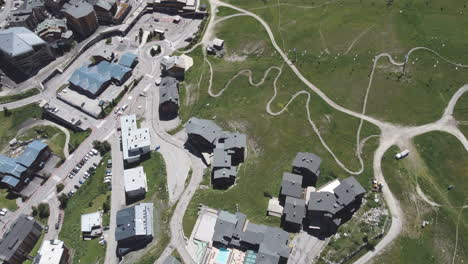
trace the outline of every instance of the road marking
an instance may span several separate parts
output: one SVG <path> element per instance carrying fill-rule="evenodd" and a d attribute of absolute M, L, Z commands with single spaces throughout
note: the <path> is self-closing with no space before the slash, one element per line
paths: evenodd
<path fill-rule="evenodd" d="M 96 127 L 99 129 L 103 124 L 104 126 L 104 123 L 108 120 L 105 120 L 101 121 Z"/>
<path fill-rule="evenodd" d="M 143 91 L 146 92 L 151 86 L 151 84 L 148 84 L 144 89 Z"/>
<path fill-rule="evenodd" d="M 53 192 L 47 196 L 46 201 L 47 201 L 53 198 L 55 194 L 55 192 Z"/>
<path fill-rule="evenodd" d="M 109 139 L 111 135 L 116 131 L 114 130 L 112 130 L 104 139 L 104 141 Z"/>
<path fill-rule="evenodd" d="M 150 78 L 154 78 L 154 76 L 149 74 L 146 74 L 144 75 Z"/>

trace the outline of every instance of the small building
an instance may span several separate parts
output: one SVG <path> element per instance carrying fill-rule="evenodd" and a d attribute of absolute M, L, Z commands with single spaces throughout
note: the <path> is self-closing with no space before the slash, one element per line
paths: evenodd
<path fill-rule="evenodd" d="M 138 128 L 135 115 L 129 115 L 125 116 L 122 116 L 120 120 L 121 124 L 122 148 L 124 160 L 126 164 L 133 163 L 139 161 L 141 156 L 148 154 L 150 151 L 150 145 L 151 145 L 149 129 L 147 128 Z"/>
<path fill-rule="evenodd" d="M 235 133 L 223 131 L 217 139 L 216 148 L 220 148 L 230 153 L 231 157 L 232 165 L 236 166 L 243 162 L 245 158 L 245 150 L 247 146 L 247 139 L 246 135 L 237 132 L 233 132 Z"/>
<path fill-rule="evenodd" d="M 11 10 L 8 19 L 7 17 L 8 27 L 25 27 L 30 30 L 34 30 L 38 24 L 42 22 L 43 20 L 47 18 L 47 13 L 46 13 L 44 0 L 27 0 L 29 1 L 24 1 L 22 5 L 15 10 Z"/>
<path fill-rule="evenodd" d="M 85 240 L 90 240 L 97 237 L 101 235 L 103 231 L 102 224 L 102 212 L 99 211 L 97 212 L 81 215 L 81 226 L 82 238 Z"/>
<path fill-rule="evenodd" d="M 114 15 L 116 14 L 117 8 L 117 1 L 115 0 L 88 0 L 89 2 L 93 7 L 94 11 L 95 11 L 98 22 L 101 25 L 108 25 L 115 24 L 116 20 L 115 22 Z"/>
<path fill-rule="evenodd" d="M 64 242 L 56 239 L 54 240 L 44 240 L 39 250 L 37 255 L 34 259 L 34 264 L 69 264 L 69 257 L 70 257 L 68 248 L 65 246 Z"/>
<path fill-rule="evenodd" d="M 70 31 L 69 31 L 65 20 L 61 19 L 46 19 L 38 25 L 35 31 L 39 37 L 48 42 L 52 43 L 60 40 L 69 42 L 73 40 L 71 37 L 74 34 Z"/>
<path fill-rule="evenodd" d="M 89 127 L 85 125 L 82 121 L 80 116 L 57 105 L 52 105 L 48 103 L 44 103 L 42 107 L 44 117 L 70 129 L 77 132 L 81 132 L 89 128 Z"/>
<path fill-rule="evenodd" d="M 118 211 L 116 216 L 117 226 L 115 232 L 115 237 L 117 241 L 117 254 L 121 257 L 130 252 L 145 247 L 153 238 L 153 203 L 143 203 L 127 208 Z"/>
<path fill-rule="evenodd" d="M 304 199 L 300 199 L 288 196 L 286 199 L 283 211 L 282 222 L 283 228 L 293 231 L 298 231 L 301 229 L 303 221 L 305 217 L 306 208 Z"/>
<path fill-rule="evenodd" d="M 164 260 L 163 264 L 181 264 L 181 262 L 177 260 L 174 256 L 169 256 Z"/>
<path fill-rule="evenodd" d="M 16 158 L 12 158 L 4 156 L 0 156 L 0 176 L 2 185 L 17 193 L 25 187 L 30 181 L 34 177 L 34 173 L 40 170 L 51 155 L 51 151 L 47 144 L 40 141 L 34 140 L 27 146 L 21 155 Z"/>
<path fill-rule="evenodd" d="M 198 119 L 198 118 L 193 117 L 186 123 L 185 129 L 188 135 L 187 143 L 196 149 L 200 152 L 212 152 L 216 145 L 216 141 L 221 134 L 222 129 L 211 120 Z"/>
<path fill-rule="evenodd" d="M 0 30 L 0 61 L 2 62 L 0 65 L 5 73 L 11 78 L 16 80 L 20 80 L 34 75 L 44 66 L 54 60 L 54 56 L 49 45 L 45 41 L 28 29 L 24 27 L 11 27 L 11 28 Z"/>
<path fill-rule="evenodd" d="M 278 199 L 274 197 L 269 200 L 267 210 L 267 215 L 270 216 L 281 217 L 283 213 L 283 209 L 285 209 L 281 205 Z"/>
<path fill-rule="evenodd" d="M 171 14 L 175 14 L 183 12 L 188 12 L 192 13 L 196 11 L 197 3 L 200 0 L 153 0 L 152 5 L 155 11 L 163 12 Z"/>
<path fill-rule="evenodd" d="M 143 166 L 139 166 L 134 168 L 124 170 L 124 184 L 125 194 L 128 201 L 135 201 L 140 198 L 144 198 L 146 193 L 148 189 L 146 175 L 144 171 Z"/>
<path fill-rule="evenodd" d="M 35 218 L 28 216 L 24 215 L 20 215 L 16 220 L 10 227 L 10 231 L 6 232 L 0 241 L 0 260 L 2 263 L 15 264 L 20 264 L 27 260 L 29 256 L 30 251 L 32 250 L 39 239 L 42 233 L 42 226 L 33 219 Z"/>
<path fill-rule="evenodd" d="M 303 181 L 302 186 L 304 187 L 311 186 L 315 186 L 320 175 L 320 170 L 321 158 L 316 155 L 312 153 L 298 152 L 293 162 L 293 168 L 292 172 L 303 176 Z"/>
<path fill-rule="evenodd" d="M 66 18 L 68 23 L 74 32 L 79 38 L 84 39 L 90 36 L 95 32 L 99 25 L 97 16 L 93 6 L 86 1 L 82 0 L 71 0 L 70 2 L 63 5 L 62 12 Z"/>
<path fill-rule="evenodd" d="M 138 57 L 136 54 L 129 52 L 125 52 L 121 57 L 118 63 L 119 65 L 133 69 L 136 65 L 138 62 Z"/>
<path fill-rule="evenodd" d="M 163 56 L 162 60 L 161 61 L 161 72 L 163 76 L 170 76 L 181 80 L 184 79 L 185 67 L 185 61 L 182 57 L 178 56 Z"/>
<path fill-rule="evenodd" d="M 302 186 L 303 177 L 300 175 L 285 172 L 284 174 L 283 172 L 283 178 L 280 193 L 279 199 L 281 204 L 284 204 L 286 197 L 290 197 L 299 198 L 297 199 L 303 198 L 303 190 L 301 184 Z"/>
<path fill-rule="evenodd" d="M 167 76 L 162 78 L 159 87 L 160 91 L 159 92 L 159 116 L 161 120 L 171 120 L 177 117 L 178 113 L 179 105 L 179 96 L 178 79 L 171 77 Z"/>
<path fill-rule="evenodd" d="M 213 47 L 218 50 L 221 50 L 224 46 L 224 40 L 217 38 L 215 38 L 212 42 Z"/>

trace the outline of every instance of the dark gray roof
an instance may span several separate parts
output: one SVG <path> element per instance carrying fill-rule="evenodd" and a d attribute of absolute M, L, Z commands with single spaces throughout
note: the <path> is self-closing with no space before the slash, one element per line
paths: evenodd
<path fill-rule="evenodd" d="M 110 11 L 112 8 L 112 6 L 116 4 L 116 0 L 89 0 L 89 3 L 94 6 L 98 6 L 103 9 L 106 10 Z"/>
<path fill-rule="evenodd" d="M 237 216 L 226 211 L 221 211 L 218 213 L 218 217 L 215 226 L 215 228 L 213 236 L 213 241 L 214 241 L 228 245 L 230 241 L 234 232 L 235 227 L 237 222 Z"/>
<path fill-rule="evenodd" d="M 301 198 L 302 196 L 303 190 L 301 186 L 302 184 L 302 176 L 300 175 L 285 172 L 284 174 L 283 172 L 283 179 L 281 189 L 281 194 L 287 196 L 289 196 L 297 198 Z"/>
<path fill-rule="evenodd" d="M 246 136 L 247 135 L 236 132 L 232 133 L 232 132 L 223 131 L 220 136 L 217 143 L 217 147 L 227 149 L 242 148 L 246 148 L 246 144 L 247 140 L 246 141 Z"/>
<path fill-rule="evenodd" d="M 152 236 L 153 213 L 152 209 L 154 205 L 151 203 L 144 203 L 127 208 L 118 211 L 116 216 L 117 222 L 117 226 L 115 232 L 115 237 L 117 241 L 122 240 L 136 236 Z"/>
<path fill-rule="evenodd" d="M 257 245 L 261 243 L 262 242 L 264 237 L 264 233 L 266 229 L 266 226 L 254 224 L 249 222 L 246 227 L 245 231 L 242 235 L 242 241 L 246 242 L 253 245 Z"/>
<path fill-rule="evenodd" d="M 167 102 L 172 102 L 176 104 L 180 103 L 179 102 L 178 81 L 176 78 L 171 77 L 167 76 L 162 78 L 159 88 L 160 90 L 159 96 L 160 94 L 160 99 L 159 103 L 161 104 Z"/>
<path fill-rule="evenodd" d="M 0 259 L 8 260 L 14 255 L 18 248 L 22 243 L 31 233 L 35 234 L 37 238 L 39 238 L 42 230 L 42 226 L 38 223 L 31 217 L 24 215 L 20 215 L 10 228 L 8 232 L 4 234 L 3 238 L 0 241 Z M 35 243 L 38 241 L 34 241 L 34 245 Z M 32 241 L 28 243 L 33 243 Z"/>
<path fill-rule="evenodd" d="M 195 134 L 200 136 L 206 139 L 209 143 L 214 143 L 216 139 L 221 135 L 222 129 L 212 121 L 210 120 L 199 119 L 194 117 L 193 117 L 187 122 L 186 126 L 186 130 L 188 134 Z"/>
<path fill-rule="evenodd" d="M 340 182 L 342 183 L 340 183 L 334 190 L 334 192 L 337 197 L 337 202 L 341 205 L 346 206 L 350 204 L 354 201 L 355 201 L 356 197 L 365 193 L 365 191 L 363 187 L 356 181 L 354 177 L 350 177 Z"/>
<path fill-rule="evenodd" d="M 257 257 L 257 263 L 278 263 L 280 256 L 287 258 L 289 257 L 290 249 L 288 245 L 289 233 L 279 228 L 275 227 L 267 227 L 264 233 L 264 237 L 263 241 L 260 245 L 259 250 Z"/>
<path fill-rule="evenodd" d="M 321 162 L 321 158 L 314 154 L 313 153 L 299 152 L 296 156 L 293 162 L 293 167 L 309 169 L 308 170 L 314 173 L 318 176 Z"/>
<path fill-rule="evenodd" d="M 327 192 L 312 192 L 309 199 L 308 206 L 308 210 L 312 211 L 327 212 L 334 214 L 339 211 L 342 207 L 341 206 L 337 204 L 337 200 L 335 195 L 333 193 Z"/>
<path fill-rule="evenodd" d="M 244 214 L 239 212 L 235 212 L 237 213 L 235 214 L 238 220 L 237 221 L 236 226 L 233 233 L 233 237 L 235 237 L 239 239 L 241 238 L 241 235 L 247 219 L 247 216 Z"/>
<path fill-rule="evenodd" d="M 297 224 L 301 224 L 305 215 L 305 200 L 287 196 L 286 199 L 284 208 L 283 213 L 285 216 L 285 220 L 288 222 Z"/>
<path fill-rule="evenodd" d="M 73 0 L 64 5 L 63 11 L 71 16 L 75 18 L 79 18 L 84 17 L 94 12 L 93 6 L 87 2 L 83 0 Z"/>
<path fill-rule="evenodd" d="M 237 172 L 236 167 L 232 166 L 231 167 L 218 169 L 213 172 L 213 179 L 219 179 L 235 177 L 237 176 Z"/>
<path fill-rule="evenodd" d="M 174 256 L 169 256 L 164 260 L 163 264 L 181 264 L 181 262 L 177 260 Z"/>
<path fill-rule="evenodd" d="M 217 148 L 215 148 L 213 152 L 213 160 L 212 164 L 213 168 L 230 168 L 232 165 L 232 158 L 230 154 L 232 154 L 230 152 L 223 149 Z"/>

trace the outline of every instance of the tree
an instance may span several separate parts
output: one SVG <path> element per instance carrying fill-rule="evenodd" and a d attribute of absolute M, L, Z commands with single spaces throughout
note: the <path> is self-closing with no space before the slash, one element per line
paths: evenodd
<path fill-rule="evenodd" d="M 4 115 L 5 117 L 10 116 L 10 113 L 8 108 L 7 107 L 3 107 L 4 113 Z"/>
<path fill-rule="evenodd" d="M 67 206 L 67 205 L 69 198 L 66 194 L 62 193 L 63 194 L 59 195 L 58 199 L 60 202 L 60 207 L 61 209 L 65 209 Z"/>
<path fill-rule="evenodd" d="M 38 207 L 38 213 L 40 218 L 45 218 L 49 217 L 50 213 L 49 203 L 40 203 Z"/>
<path fill-rule="evenodd" d="M 57 193 L 59 193 L 63 190 L 65 186 L 61 183 L 57 184 L 56 187 Z"/>
<path fill-rule="evenodd" d="M 38 208 L 36 206 L 32 206 L 32 216 L 34 217 L 38 215 Z"/>
<path fill-rule="evenodd" d="M 108 195 L 105 202 L 103 204 L 103 209 L 104 213 L 107 213 L 110 209 L 110 195 Z"/>
<path fill-rule="evenodd" d="M 99 151 L 100 155 L 103 156 L 108 152 L 111 150 L 111 146 L 109 142 L 107 141 L 102 142 L 97 140 L 96 140 L 92 142 L 94 148 Z"/>

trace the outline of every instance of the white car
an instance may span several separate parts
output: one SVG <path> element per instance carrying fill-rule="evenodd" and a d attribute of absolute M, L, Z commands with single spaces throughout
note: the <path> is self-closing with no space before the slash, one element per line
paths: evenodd
<path fill-rule="evenodd" d="M 95 149 L 94 148 L 90 151 L 93 152 L 94 155 L 98 155 L 100 153 Z"/>
<path fill-rule="evenodd" d="M 2 208 L 0 211 L 0 216 L 5 216 L 7 214 L 8 210 L 6 208 Z"/>
<path fill-rule="evenodd" d="M 123 105 L 121 110 L 124 111 L 127 109 L 128 105 L 126 104 L 124 105 Z"/>

